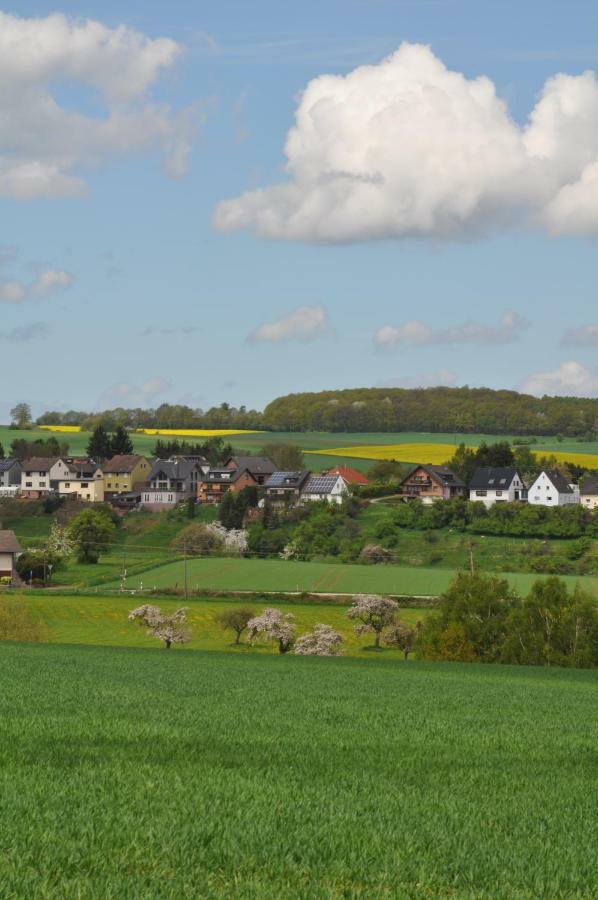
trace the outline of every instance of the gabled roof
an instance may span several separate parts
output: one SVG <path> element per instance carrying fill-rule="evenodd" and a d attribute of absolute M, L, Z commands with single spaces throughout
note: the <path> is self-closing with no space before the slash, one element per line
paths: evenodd
<path fill-rule="evenodd" d="M 177 481 L 182 480 L 186 480 L 194 470 L 200 473 L 201 470 L 197 462 L 183 458 L 165 460 L 156 460 L 153 465 L 148 477 L 149 481 L 154 480 L 161 472 L 169 479 Z"/>
<path fill-rule="evenodd" d="M 248 470 L 251 474 L 264 475 L 270 475 L 275 472 L 276 468 L 270 459 L 262 456 L 257 456 L 248 455 L 244 456 L 232 456 L 226 460 L 224 467 L 231 468 L 231 462 L 235 468 Z"/>
<path fill-rule="evenodd" d="M 302 494 L 330 494 L 341 476 L 337 474 L 329 474 L 325 475 L 310 475 L 305 484 L 302 490 Z"/>
<path fill-rule="evenodd" d="M 0 552 L 5 553 L 21 553 L 21 548 L 17 539 L 13 531 L 9 530 L 0 530 Z"/>
<path fill-rule="evenodd" d="M 329 475 L 339 475 L 349 484 L 369 485 L 369 480 L 363 473 L 356 469 L 346 466 L 337 466 L 322 473 Z"/>
<path fill-rule="evenodd" d="M 401 484 L 408 480 L 415 471 L 419 469 L 423 469 L 428 474 L 431 479 L 436 481 L 447 487 L 459 487 L 464 488 L 465 484 L 452 470 L 445 466 L 436 466 L 425 464 L 421 464 L 414 467 L 402 481 Z"/>
<path fill-rule="evenodd" d="M 245 468 L 239 468 L 233 469 L 225 467 L 211 468 L 202 477 L 202 484 L 213 483 L 226 483 L 231 484 L 236 482 L 242 475 L 247 474 L 255 481 L 255 479 L 250 471 Z"/>
<path fill-rule="evenodd" d="M 103 466 L 103 472 L 108 474 L 123 473 L 131 473 L 138 464 L 139 462 L 144 460 L 144 457 L 140 455 L 116 455 L 106 462 Z"/>
<path fill-rule="evenodd" d="M 4 472 L 9 470 L 16 465 L 20 465 L 19 461 L 15 458 L 7 458 L 5 459 L 0 459 L 0 472 Z"/>
<path fill-rule="evenodd" d="M 265 481 L 265 488 L 278 488 L 276 489 L 289 488 L 298 489 L 302 487 L 310 474 L 307 470 L 299 471 L 276 471 Z"/>
<path fill-rule="evenodd" d="M 73 458 L 66 460 L 68 470 L 61 480 L 65 480 L 69 478 L 76 480 L 78 479 L 93 478 L 101 468 L 94 460 L 87 458 Z"/>
<path fill-rule="evenodd" d="M 582 495 L 598 495 L 598 476 L 586 476 L 583 480 L 581 484 L 580 490 Z"/>
<path fill-rule="evenodd" d="M 469 485 L 470 489 L 503 490 L 508 490 L 514 478 L 518 476 L 523 485 L 523 481 L 516 467 L 481 467 L 476 469 Z"/>
<path fill-rule="evenodd" d="M 43 472 L 48 472 L 58 461 L 60 457 L 43 457 L 35 458 L 35 457 L 23 461 L 22 468 L 24 471 Z"/>
<path fill-rule="evenodd" d="M 565 477 L 557 470 L 544 469 L 534 481 L 534 485 L 544 473 L 557 491 L 562 494 L 571 494 L 575 492 Z"/>

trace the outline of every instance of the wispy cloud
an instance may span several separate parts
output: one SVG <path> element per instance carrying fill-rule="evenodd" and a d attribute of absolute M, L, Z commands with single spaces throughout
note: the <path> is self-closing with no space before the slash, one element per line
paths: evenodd
<path fill-rule="evenodd" d="M 561 346 L 575 346 L 598 347 L 598 324 L 588 324 L 577 328 L 567 330 L 561 340 Z"/>
<path fill-rule="evenodd" d="M 434 371 L 421 373 L 417 375 L 408 375 L 395 377 L 379 381 L 376 386 L 383 387 L 390 387 L 419 388 L 442 386 L 455 386 L 457 383 L 457 374 L 453 371 L 441 368 Z"/>
<path fill-rule="evenodd" d="M 45 338 L 49 336 L 51 329 L 47 322 L 34 322 L 27 325 L 18 326 L 8 331 L 4 331 L 0 332 L 0 338 L 10 342 L 25 342 L 40 338 Z"/>
<path fill-rule="evenodd" d="M 98 409 L 118 407 L 132 408 L 137 407 L 144 407 L 151 403 L 160 395 L 170 390 L 172 386 L 169 380 L 159 376 L 155 376 L 147 380 L 142 385 L 137 385 L 127 382 L 114 383 L 105 388 L 98 399 Z"/>
<path fill-rule="evenodd" d="M 185 325 L 187 326 L 173 327 L 166 327 L 148 326 L 139 333 L 139 336 L 144 337 L 159 335 L 159 336 L 188 335 L 196 333 L 203 330 L 198 326 Z"/>
<path fill-rule="evenodd" d="M 412 320 L 398 326 L 384 325 L 375 332 L 374 343 L 380 348 L 389 348 L 405 345 L 413 345 L 420 346 L 462 344 L 481 345 L 498 345 L 510 343 L 517 340 L 521 332 L 529 327 L 530 323 L 512 310 L 505 314 L 497 326 L 490 326 L 474 321 L 469 321 L 457 326 L 444 329 L 436 329 L 418 320 Z"/>
<path fill-rule="evenodd" d="M 294 341 L 306 343 L 313 341 L 327 333 L 330 327 L 326 310 L 322 305 L 300 307 L 283 317 L 272 322 L 262 324 L 248 336 L 247 340 L 252 343 L 259 342 L 279 343 Z"/>

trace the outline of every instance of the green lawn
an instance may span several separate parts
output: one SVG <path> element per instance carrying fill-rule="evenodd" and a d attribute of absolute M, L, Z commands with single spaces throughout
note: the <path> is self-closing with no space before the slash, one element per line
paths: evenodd
<path fill-rule="evenodd" d="M 0 842 L 0 880 L 2 897 L 163 900 L 227 897 L 276 900 L 323 898 L 462 898 L 466 900 L 594 899 L 598 880 L 596 781 L 598 777 L 598 721 L 595 715 L 597 678 L 594 672 L 353 660 L 63 646 L 0 644 Z"/>
<path fill-rule="evenodd" d="M 341 593 L 369 592 L 423 596 L 437 596 L 447 588 L 456 573 L 451 569 L 389 565 L 370 566 L 355 564 L 303 562 L 267 559 L 221 558 L 195 558 L 187 561 L 187 577 L 189 589 L 268 591 L 297 591 Z M 182 560 L 165 564 L 127 579 L 127 588 L 138 589 L 142 584 L 144 589 L 175 587 L 182 588 L 184 583 L 184 564 Z M 524 594 L 539 575 L 523 573 L 501 573 Z M 581 583 L 593 593 L 598 594 L 598 578 L 563 576 L 569 584 Z M 120 585 L 117 581 L 106 586 L 115 589 Z"/>
<path fill-rule="evenodd" d="M 158 647 L 160 643 L 146 634 L 146 630 L 127 618 L 129 611 L 144 602 L 150 602 L 170 612 L 184 604 L 189 608 L 188 621 L 192 631 L 191 642 L 176 652 L 187 652 L 191 649 L 230 651 L 238 653 L 277 653 L 276 645 L 266 642 L 249 645 L 234 646 L 234 632 L 222 630 L 215 620 L 216 615 L 224 610 L 241 606 L 255 610 L 256 615 L 267 606 L 274 606 L 295 616 L 298 634 L 311 630 L 315 624 L 320 622 L 331 625 L 344 636 L 343 652 L 348 655 L 369 658 L 374 654 L 383 658 L 401 659 L 400 651 L 386 647 L 377 652 L 372 648 L 373 640 L 371 636 L 356 636 L 352 620 L 346 617 L 347 606 L 330 603 L 282 603 L 265 599 L 261 602 L 232 599 L 200 599 L 144 598 L 131 594 L 104 596 L 100 595 L 64 596 L 42 591 L 26 591 L 18 597 L 44 627 L 44 640 L 51 643 L 87 644 L 129 647 Z M 429 614 L 430 608 L 420 609 L 410 607 L 399 611 L 401 620 L 411 624 Z M 5 595 L 0 594 L 0 604 Z"/>

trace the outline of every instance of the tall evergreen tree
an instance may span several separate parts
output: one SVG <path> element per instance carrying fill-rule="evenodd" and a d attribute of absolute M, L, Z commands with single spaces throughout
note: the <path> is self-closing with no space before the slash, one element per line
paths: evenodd
<path fill-rule="evenodd" d="M 112 448 L 110 436 L 101 424 L 95 428 L 87 445 L 87 455 L 94 460 L 104 460 L 112 457 Z"/>
<path fill-rule="evenodd" d="M 126 429 L 122 425 L 118 425 L 111 439 L 111 455 L 128 455 L 133 454 L 134 450 L 132 441 Z"/>

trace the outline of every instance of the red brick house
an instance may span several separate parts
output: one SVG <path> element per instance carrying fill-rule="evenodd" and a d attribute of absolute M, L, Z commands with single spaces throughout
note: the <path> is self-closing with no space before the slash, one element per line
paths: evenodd
<path fill-rule="evenodd" d="M 202 477 L 198 485 L 198 498 L 202 503 L 219 504 L 224 496 L 228 492 L 238 493 L 246 487 L 251 486 L 258 486 L 258 481 L 247 469 L 223 467 L 210 469 Z"/>

